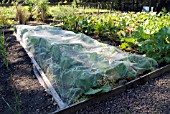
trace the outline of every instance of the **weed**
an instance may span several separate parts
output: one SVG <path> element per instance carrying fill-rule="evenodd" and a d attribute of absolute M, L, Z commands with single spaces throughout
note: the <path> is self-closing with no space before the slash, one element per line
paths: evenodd
<path fill-rule="evenodd" d="M 3 61 L 7 69 L 8 69 L 8 64 L 7 53 L 5 45 L 5 43 L 4 32 L 3 34 L 0 30 L 0 53 L 3 58 Z"/>
<path fill-rule="evenodd" d="M 20 97 L 16 94 L 16 91 L 14 91 L 15 97 L 15 103 L 16 103 L 14 107 L 11 106 L 13 105 L 11 105 L 6 101 L 4 97 L 2 97 L 2 99 L 6 104 L 11 111 L 15 114 L 21 114 L 20 110 L 22 109 L 20 109 L 21 103 Z"/>
<path fill-rule="evenodd" d="M 19 24 L 26 24 L 26 23 L 28 20 L 30 16 L 30 13 L 28 11 L 24 10 L 23 11 L 22 5 L 17 5 L 19 6 L 16 6 L 17 13 L 16 14 L 16 18 L 19 22 Z"/>

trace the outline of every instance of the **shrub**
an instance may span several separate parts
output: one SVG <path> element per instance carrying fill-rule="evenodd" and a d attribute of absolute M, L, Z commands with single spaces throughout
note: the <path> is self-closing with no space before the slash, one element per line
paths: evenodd
<path fill-rule="evenodd" d="M 26 23 L 28 20 L 30 16 L 30 13 L 27 11 L 23 9 L 22 5 L 18 5 L 16 8 L 17 12 L 16 13 L 16 18 L 18 22 L 19 20 L 19 24 L 26 24 Z"/>
<path fill-rule="evenodd" d="M 48 6 L 48 2 L 49 4 L 48 0 L 28 0 L 27 2 L 29 5 L 29 11 L 33 17 L 34 19 L 39 20 L 44 22 L 47 16 L 48 9 L 49 7 Z"/>

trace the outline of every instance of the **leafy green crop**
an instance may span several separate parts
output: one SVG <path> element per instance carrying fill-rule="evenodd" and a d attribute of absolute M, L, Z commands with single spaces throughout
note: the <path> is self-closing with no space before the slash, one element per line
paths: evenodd
<path fill-rule="evenodd" d="M 165 62 L 166 63 L 170 63 L 168 49 L 169 51 L 169 32 L 165 32 L 169 30 L 170 24 L 170 14 L 163 14 L 165 13 L 156 14 L 155 12 L 145 13 L 126 13 L 116 12 L 112 14 L 98 15 L 83 15 L 64 17 L 62 20 L 64 24 L 61 28 L 69 30 L 76 32 L 82 32 L 87 34 L 91 34 L 91 33 L 95 34 L 100 37 L 101 36 L 106 36 L 111 39 L 117 39 L 112 41 L 120 41 L 120 49 L 125 50 L 132 52 L 136 52 L 144 54 L 149 57 L 156 59 L 159 63 Z"/>
<path fill-rule="evenodd" d="M 153 35 L 152 36 L 151 38 L 144 41 L 140 43 L 139 51 L 142 52 L 143 52 L 147 55 L 146 56 L 156 59 L 154 60 L 157 60 L 158 63 L 164 63 L 162 62 L 169 63 L 170 63 L 170 52 L 169 54 L 170 50 L 170 26 L 169 28 L 165 27 L 166 28 L 163 28 L 157 33 Z"/>

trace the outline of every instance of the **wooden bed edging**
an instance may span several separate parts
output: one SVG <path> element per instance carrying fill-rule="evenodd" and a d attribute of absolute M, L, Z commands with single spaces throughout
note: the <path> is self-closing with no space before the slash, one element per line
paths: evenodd
<path fill-rule="evenodd" d="M 139 77 L 123 85 L 121 85 L 115 88 L 111 91 L 106 93 L 102 93 L 98 95 L 96 95 L 96 96 L 84 101 L 71 105 L 62 110 L 58 110 L 51 113 L 49 114 L 71 114 L 78 110 L 85 108 L 86 106 L 90 106 L 94 104 L 95 103 L 106 100 L 108 98 L 122 93 L 128 90 L 143 84 L 152 79 L 160 76 L 167 73 L 170 73 L 170 64 L 155 70 L 145 75 Z"/>

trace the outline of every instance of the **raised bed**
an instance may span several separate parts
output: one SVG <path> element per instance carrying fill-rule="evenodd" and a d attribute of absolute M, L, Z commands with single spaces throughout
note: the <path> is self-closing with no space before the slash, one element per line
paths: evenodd
<path fill-rule="evenodd" d="M 131 81 L 126 83 L 127 84 L 121 85 L 115 88 L 111 91 L 106 93 L 103 93 L 99 95 L 97 95 L 88 100 L 80 102 L 81 103 L 74 104 L 62 110 L 56 111 L 50 114 L 70 114 L 76 112 L 78 110 L 85 108 L 87 106 L 89 106 L 101 101 L 103 101 L 110 97 L 112 97 L 116 95 L 120 94 L 127 91 L 128 90 L 139 86 L 142 85 L 148 81 L 154 78 L 161 76 L 165 74 L 169 74 L 170 72 L 170 65 L 166 65 L 166 66 L 160 68 L 154 71 L 142 76 Z"/>
<path fill-rule="evenodd" d="M 37 75 L 36 75 L 40 82 L 44 87 L 49 89 L 51 93 L 58 105 L 60 109 L 52 113 L 52 114 L 56 113 L 63 114 L 73 113 L 77 110 L 81 109 L 88 105 L 92 105 L 92 104 L 103 100 L 107 98 L 115 95 L 124 92 L 129 89 L 137 86 L 142 84 L 151 79 L 159 76 L 163 74 L 168 73 L 170 72 L 170 65 L 168 65 L 166 66 L 149 73 L 145 75 L 139 77 L 131 81 L 117 87 L 110 91 L 106 93 L 102 93 L 96 96 L 84 101 L 82 101 L 78 103 L 72 105 L 66 106 L 62 101 L 57 93 L 53 87 L 50 82 L 41 68 L 37 63 L 34 57 L 27 49 L 25 45 L 21 42 L 21 38 L 15 34 L 17 38 L 18 42 L 19 40 L 21 44 L 26 51 L 29 56 L 31 59 L 35 67 L 36 67 L 35 72 L 36 72 L 38 71 L 41 76 L 39 76 L 38 73 L 36 73 Z"/>

